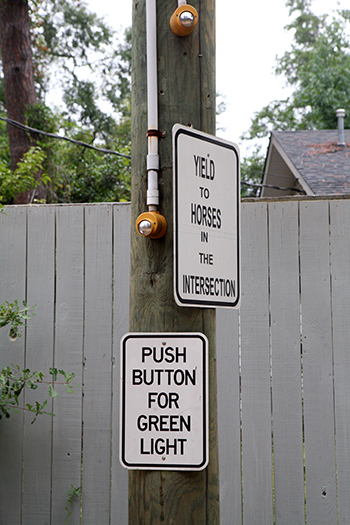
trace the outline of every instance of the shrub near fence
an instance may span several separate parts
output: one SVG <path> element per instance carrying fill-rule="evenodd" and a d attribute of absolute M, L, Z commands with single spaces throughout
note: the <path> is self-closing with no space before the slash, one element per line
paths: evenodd
<path fill-rule="evenodd" d="M 350 257 L 350 199 L 337 197 L 333 199 L 297 198 L 290 200 L 242 201 L 242 301 L 240 310 L 217 310 L 218 415 L 219 421 L 221 520 L 222 524 L 306 524 L 345 524 L 350 522 L 350 331 L 349 327 L 350 307 L 349 279 Z M 5 330 L 0 330 L 0 366 L 14 363 L 36 369 L 47 369 L 52 366 L 76 372 L 75 382 L 83 387 L 68 395 L 62 393 L 53 403 L 54 418 L 42 415 L 33 426 L 26 414 L 15 414 L 8 420 L 0 422 L 0 524 L 62 524 L 67 516 L 67 493 L 72 486 L 83 490 L 72 500 L 70 522 L 76 524 L 81 511 L 83 524 L 127 524 L 127 473 L 119 464 L 118 454 L 119 426 L 119 342 L 128 327 L 130 206 L 125 203 L 69 206 L 10 206 L 0 220 L 0 302 L 25 299 L 29 305 L 37 304 L 36 315 L 29 323 L 21 339 L 11 343 Z"/>

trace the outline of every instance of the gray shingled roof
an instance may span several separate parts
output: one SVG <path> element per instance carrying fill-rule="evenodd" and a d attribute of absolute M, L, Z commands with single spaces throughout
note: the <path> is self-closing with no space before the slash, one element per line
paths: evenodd
<path fill-rule="evenodd" d="M 350 193 L 350 130 L 344 130 L 344 140 L 348 147 L 338 147 L 338 130 L 308 130 L 306 131 L 295 131 L 271 132 L 282 147 L 302 177 L 309 186 L 315 195 L 341 194 Z"/>

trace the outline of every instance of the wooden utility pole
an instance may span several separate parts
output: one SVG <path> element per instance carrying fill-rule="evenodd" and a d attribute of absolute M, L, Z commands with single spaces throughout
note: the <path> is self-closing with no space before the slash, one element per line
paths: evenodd
<path fill-rule="evenodd" d="M 176 122 L 215 135 L 216 109 L 215 63 L 215 0 L 194 0 L 192 4 L 198 11 L 199 22 L 190 36 L 180 37 L 173 34 L 169 26 L 169 21 L 178 4 L 177 0 L 157 0 L 158 79 L 159 101 L 159 130 L 167 134 L 159 140 L 160 170 L 159 175 L 160 213 L 166 217 L 168 228 L 166 235 L 156 240 L 141 237 L 136 231 L 135 222 L 140 213 L 147 211 L 146 202 L 147 180 L 146 162 L 147 150 L 147 111 L 146 0 L 133 0 L 132 85 L 132 199 L 131 263 L 130 332 L 203 332 L 209 340 L 209 467 L 199 472 L 129 470 L 129 525 L 155 525 L 163 523 L 171 525 L 219 525 L 219 489 L 216 384 L 215 309 L 178 307 L 174 301 L 173 284 L 173 212 L 172 127 Z"/>

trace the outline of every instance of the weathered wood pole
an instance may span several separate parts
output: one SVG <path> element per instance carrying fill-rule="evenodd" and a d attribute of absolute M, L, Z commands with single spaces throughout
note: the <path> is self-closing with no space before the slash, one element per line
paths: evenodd
<path fill-rule="evenodd" d="M 173 286 L 173 246 L 172 127 L 175 123 L 191 125 L 196 129 L 215 135 L 216 107 L 215 62 L 215 0 L 194 0 L 192 4 L 199 12 L 199 22 L 190 36 L 178 37 L 171 32 L 168 21 L 178 4 L 177 0 L 157 0 L 158 79 L 159 101 L 159 131 L 166 131 L 166 137 L 159 140 L 160 167 L 159 179 L 160 201 L 159 211 L 167 218 L 168 230 L 165 236 L 157 240 L 142 237 L 136 232 L 135 221 L 139 214 L 147 210 L 146 201 L 147 180 L 146 161 L 147 150 L 146 19 L 146 0 L 133 0 L 132 87 L 132 207 L 131 252 L 130 330 L 134 332 L 204 332 L 209 339 L 209 388 L 210 438 L 209 467 L 199 472 L 155 471 L 129 471 L 129 525 L 167 524 L 172 525 L 219 525 L 219 493 L 216 383 L 215 309 L 178 307 L 174 301 Z"/>

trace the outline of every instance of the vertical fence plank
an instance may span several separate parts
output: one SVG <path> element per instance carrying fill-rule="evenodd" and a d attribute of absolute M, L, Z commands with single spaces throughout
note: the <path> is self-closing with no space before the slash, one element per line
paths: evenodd
<path fill-rule="evenodd" d="M 57 246 L 56 263 L 57 272 L 56 285 L 56 320 L 55 343 L 55 366 L 67 372 L 76 372 L 75 384 L 82 385 L 82 360 L 84 319 L 84 264 L 83 243 L 84 236 L 83 206 L 64 206 L 57 208 L 56 215 Z M 54 411 L 56 416 L 53 420 L 53 454 L 52 477 L 52 525 L 61 525 L 67 516 L 67 493 L 73 485 L 76 489 L 80 486 L 81 480 L 82 400 L 82 388 L 76 388 L 73 394 L 59 396 L 54 402 Z M 77 497 L 71 507 L 71 523 L 79 523 L 80 504 Z"/>
<path fill-rule="evenodd" d="M 275 203 L 269 205 L 270 290 L 272 367 L 273 433 L 275 512 L 276 525 L 285 524 L 301 525 L 305 523 L 303 457 L 302 412 L 301 364 L 300 347 L 299 263 L 298 203 L 289 202 Z"/>
<path fill-rule="evenodd" d="M 5 213 L 0 212 L 0 303 L 7 301 L 12 302 L 17 299 L 20 306 L 26 297 L 26 208 L 12 206 L 6 208 Z M 23 436 L 23 424 L 24 418 L 22 413 L 16 414 L 11 411 L 11 417 L 0 421 L 0 458 L 1 463 L 0 472 L 0 523 L 7 524 L 21 524 L 22 498 L 22 458 Z M 24 368 L 25 333 L 22 328 L 22 337 L 13 342 L 9 340 L 9 331 L 7 327 L 0 329 L 0 368 L 14 364 Z"/>
<path fill-rule="evenodd" d="M 26 345 L 26 367 L 33 371 L 42 371 L 45 375 L 45 380 L 49 380 L 53 377 L 48 374 L 49 368 L 53 365 L 54 299 L 55 236 L 54 221 L 54 208 L 50 206 L 46 207 L 38 207 L 34 206 L 27 209 L 28 240 L 27 245 L 27 269 L 28 273 L 27 294 L 27 301 L 29 306 L 36 305 L 35 314 L 28 323 Z M 23 480 L 23 524 L 30 524 L 43 525 L 49 523 L 50 517 L 51 451 L 51 434 L 52 424 L 51 417 L 46 415 L 39 416 L 34 424 L 31 424 L 34 415 L 26 412 L 25 419 L 25 438 L 23 467 L 24 471 Z M 42 384 L 35 390 L 27 390 L 25 397 L 25 402 L 34 405 L 36 400 L 40 401 L 49 400 L 46 410 L 52 413 L 52 404 L 51 399 L 48 395 L 48 384 Z"/>
<path fill-rule="evenodd" d="M 239 310 L 218 309 L 216 314 L 217 354 L 218 415 L 219 453 L 220 493 L 220 514 L 221 522 L 226 524 L 233 523 L 237 525 L 242 524 L 242 491 L 241 458 L 240 408 L 239 361 Z"/>
<path fill-rule="evenodd" d="M 84 524 L 94 525 L 97 523 L 108 524 L 110 519 L 110 481 L 111 459 L 111 394 L 112 338 L 112 205 L 107 205 L 85 206 L 85 333 L 84 356 L 84 389 L 83 412 L 84 427 L 83 442 L 83 477 L 82 481 L 83 493 L 89 496 L 83 498 L 82 515 Z"/>
<path fill-rule="evenodd" d="M 337 522 L 335 466 L 334 422 L 333 405 L 333 387 L 330 291 L 329 238 L 328 201 L 300 202 L 300 251 L 301 273 L 302 331 L 304 408 L 306 491 L 307 525 L 327 525 Z"/>
<path fill-rule="evenodd" d="M 332 306 L 334 361 L 336 434 L 337 475 L 338 491 L 339 525 L 345 525 L 350 523 L 350 362 L 349 358 L 350 340 L 349 322 L 350 316 L 350 291 L 349 286 L 350 252 L 349 226 L 350 222 L 350 201 L 330 201 L 331 225 L 331 262 L 332 284 Z"/>
<path fill-rule="evenodd" d="M 121 525 L 127 525 L 128 521 L 128 474 L 126 469 L 122 467 L 119 461 L 119 414 L 120 392 L 120 339 L 129 329 L 129 294 L 130 272 L 130 228 L 131 206 L 124 204 L 114 205 L 114 316 L 113 321 L 114 325 L 113 336 L 113 395 L 112 418 L 112 462 L 111 497 L 111 524 L 117 523 Z"/>
<path fill-rule="evenodd" d="M 242 293 L 241 316 L 242 388 L 242 453 L 243 475 L 243 510 L 244 522 L 250 525 L 273 522 L 272 473 L 271 422 L 270 365 L 269 330 L 268 271 L 267 230 L 267 203 L 242 203 L 242 269 Z"/>

